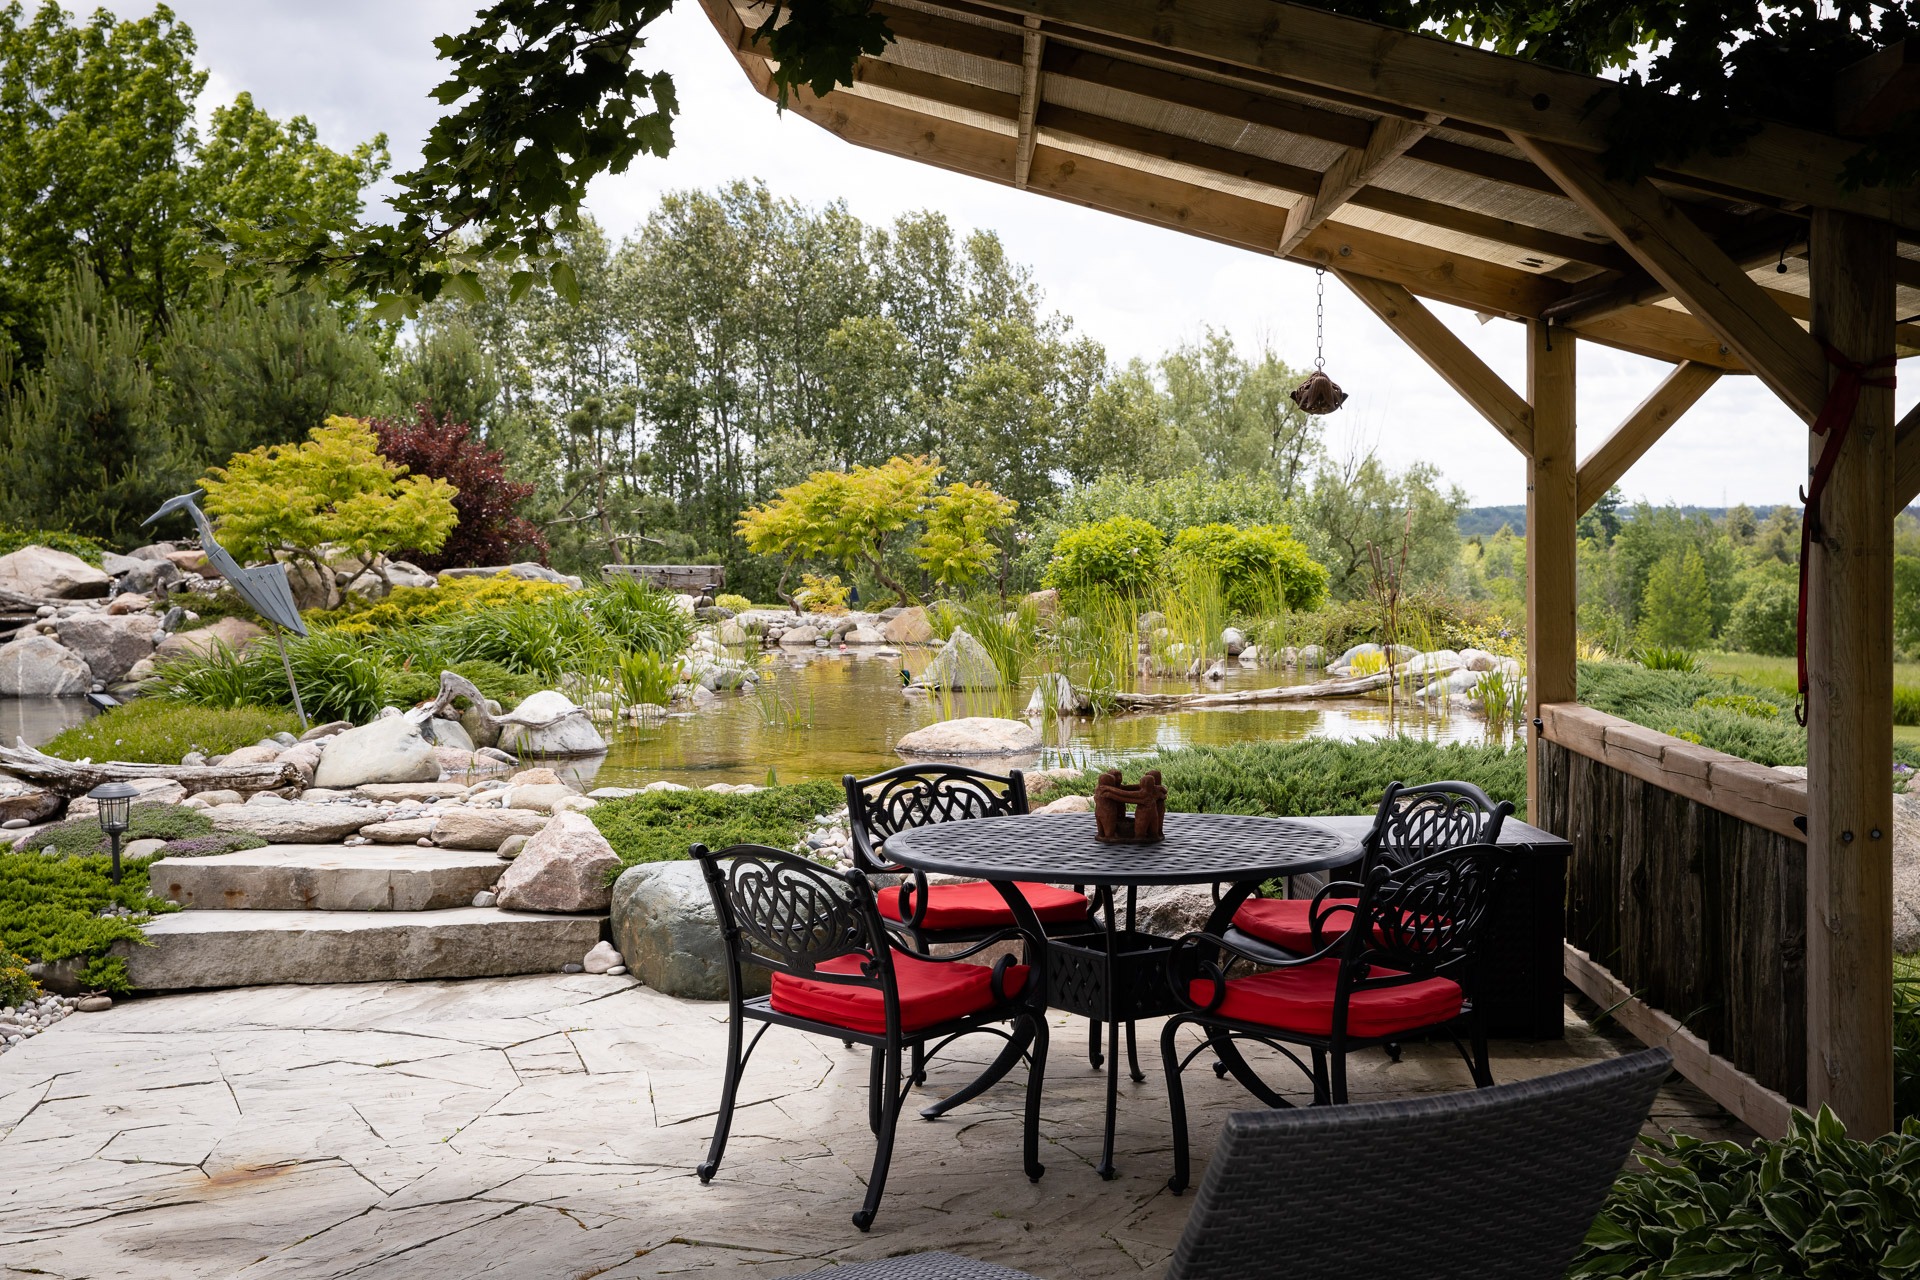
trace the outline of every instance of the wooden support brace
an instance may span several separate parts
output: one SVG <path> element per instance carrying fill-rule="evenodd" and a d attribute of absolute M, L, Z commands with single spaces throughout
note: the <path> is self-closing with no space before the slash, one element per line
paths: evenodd
<path fill-rule="evenodd" d="M 1526 544 L 1527 632 L 1528 822 L 1540 822 L 1543 706 L 1576 701 L 1576 534 L 1575 399 L 1577 339 L 1540 321 L 1528 322 L 1528 400 L 1532 408 L 1534 432 L 1528 463 Z"/>
<path fill-rule="evenodd" d="M 1408 290 L 1399 285 L 1347 272 L 1337 272 L 1341 280 L 1470 404 L 1526 456 L 1533 448 L 1533 412 L 1530 405 Z"/>
<path fill-rule="evenodd" d="M 1510 138 L 1555 180 L 1693 314 L 1721 337 L 1788 406 L 1810 423 L 1817 418 L 1826 396 L 1827 365 L 1818 344 L 1672 201 L 1644 178 L 1630 184 L 1608 179 L 1597 156 L 1541 142 L 1516 131 Z"/>
<path fill-rule="evenodd" d="M 1920 495 L 1920 405 L 1917 405 L 1900 420 L 1895 429 L 1895 481 L 1894 508 L 1896 512 L 1903 510 Z"/>
<path fill-rule="evenodd" d="M 1370 180 L 1420 140 L 1441 117 L 1436 114 L 1423 122 L 1385 115 L 1374 124 L 1364 147 L 1346 150 L 1322 175 L 1316 192 L 1296 202 L 1289 211 L 1285 229 L 1275 253 L 1285 258 L 1338 208 L 1367 186 Z"/>
<path fill-rule="evenodd" d="M 1014 187 L 1024 190 L 1028 187 L 1036 136 L 1036 120 L 1040 99 L 1040 83 L 1045 37 L 1038 29 L 1039 19 L 1028 16 L 1023 37 L 1022 81 L 1018 112 Z"/>
<path fill-rule="evenodd" d="M 1576 510 L 1582 514 L 1591 508 L 1660 437 L 1721 378 L 1722 370 L 1688 361 L 1678 364 L 1613 433 L 1578 466 Z"/>

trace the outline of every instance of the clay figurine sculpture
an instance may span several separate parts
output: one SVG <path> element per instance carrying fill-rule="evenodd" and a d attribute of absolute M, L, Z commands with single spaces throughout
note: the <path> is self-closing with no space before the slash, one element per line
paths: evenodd
<path fill-rule="evenodd" d="M 1096 839 L 1105 843 L 1157 843 L 1164 839 L 1164 822 L 1167 792 L 1158 770 L 1145 773 L 1137 784 L 1129 787 L 1123 783 L 1120 771 L 1116 769 L 1100 774 L 1092 800 L 1097 830 Z"/>

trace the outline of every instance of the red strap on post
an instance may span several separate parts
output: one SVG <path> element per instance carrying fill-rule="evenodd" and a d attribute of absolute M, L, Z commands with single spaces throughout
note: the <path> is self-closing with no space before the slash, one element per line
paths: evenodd
<path fill-rule="evenodd" d="M 1806 725 L 1806 703 L 1810 688 L 1806 651 L 1807 591 L 1810 547 L 1818 531 L 1820 502 L 1855 414 L 1862 387 L 1894 388 L 1896 377 L 1867 377 L 1868 373 L 1894 368 L 1897 358 L 1892 355 L 1870 362 L 1853 362 L 1824 340 L 1821 344 L 1829 362 L 1840 371 L 1811 430 L 1827 440 L 1815 464 L 1809 485 L 1800 492 L 1804 506 L 1799 568 L 1799 592 L 1796 628 L 1797 666 L 1799 704 L 1796 708 L 1796 722 Z"/>

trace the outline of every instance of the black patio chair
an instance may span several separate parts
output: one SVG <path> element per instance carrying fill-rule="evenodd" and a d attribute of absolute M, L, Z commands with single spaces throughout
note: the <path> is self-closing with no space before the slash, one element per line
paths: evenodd
<path fill-rule="evenodd" d="M 1500 853 L 1493 845 L 1477 844 L 1443 851 L 1402 867 L 1377 859 L 1357 884 L 1332 882 L 1311 900 L 1316 923 L 1335 901 L 1352 894 L 1345 930 L 1332 935 L 1319 951 L 1296 958 L 1277 958 L 1270 949 L 1253 954 L 1220 937 L 1195 931 L 1176 941 L 1169 959 L 1168 978 L 1185 1009 L 1167 1020 L 1161 1037 L 1173 1130 L 1174 1172 L 1167 1185 L 1178 1194 L 1188 1183 L 1187 1127 L 1181 1077 L 1186 1066 L 1209 1046 L 1239 1081 L 1271 1108 L 1292 1105 L 1247 1065 L 1235 1042 L 1255 1042 L 1277 1051 L 1310 1079 L 1316 1104 L 1347 1103 L 1346 1056 L 1354 1050 L 1393 1043 L 1422 1032 L 1443 1032 L 1452 1038 L 1480 1088 L 1492 1085 L 1483 1016 L 1476 1003 L 1478 943 L 1500 876 Z M 1182 1057 L 1175 1038 L 1190 1023 L 1205 1032 L 1203 1043 Z M 1311 1053 L 1311 1066 L 1293 1051 L 1297 1046 Z M 1230 977 L 1241 964 L 1257 971 Z"/>
<path fill-rule="evenodd" d="M 1229 1116 L 1166 1274 L 1168 1280 L 1346 1280 L 1411 1272 L 1426 1280 L 1561 1280 L 1622 1166 L 1672 1062 L 1667 1050 L 1653 1049 L 1555 1074 L 1482 1090 L 1396 1101 L 1289 1111 L 1240 1112 Z M 1037 1280 L 1030 1274 L 941 1252 L 809 1272 L 811 1280 Z"/>
<path fill-rule="evenodd" d="M 866 778 L 842 776 L 848 805 L 853 865 L 870 876 L 906 875 L 910 882 L 878 890 L 876 898 L 886 925 L 910 938 L 918 951 L 929 952 L 934 945 L 972 942 L 1017 925 L 1011 908 L 993 885 L 983 882 L 929 884 L 925 874 L 886 860 L 882 846 L 888 837 L 905 830 L 943 822 L 1029 813 L 1024 774 L 1017 769 L 1005 776 L 957 765 L 905 764 Z M 1078 890 L 1024 882 L 1017 887 L 1048 933 L 1084 931 L 1093 909 L 1089 897 Z M 986 1072 L 975 1084 L 922 1111 L 930 1119 L 970 1099 L 1012 1065 L 1005 1062 Z M 917 1052 L 912 1061 L 911 1083 L 925 1084 L 924 1062 Z"/>
<path fill-rule="evenodd" d="M 908 1091 L 902 1084 L 902 1050 L 908 1046 L 936 1052 L 958 1036 L 986 1031 L 1030 1051 L 1023 1148 L 1025 1172 L 1035 1181 L 1045 1172 L 1038 1158 L 1038 1121 L 1048 1036 L 1043 995 L 1028 979 L 1028 968 L 1004 956 L 991 967 L 967 963 L 968 958 L 1001 941 L 1022 936 L 1015 930 L 992 934 L 959 953 L 935 958 L 903 948 L 879 915 L 871 885 L 862 871 L 835 872 L 790 852 L 746 843 L 715 852 L 696 844 L 690 853 L 701 866 L 726 943 L 729 981 L 729 1043 L 720 1104 L 708 1157 L 696 1169 L 703 1185 L 712 1179 L 724 1157 L 739 1083 L 748 1061 L 769 1026 L 784 1026 L 871 1047 L 868 1120 L 878 1142 L 864 1204 L 852 1219 L 861 1232 L 869 1229 L 884 1192 L 898 1117 Z M 771 970 L 770 995 L 745 996 L 743 965 Z M 748 1020 L 762 1024 L 742 1050 Z M 1019 1034 L 1009 1034 L 993 1024 L 1016 1022 Z"/>

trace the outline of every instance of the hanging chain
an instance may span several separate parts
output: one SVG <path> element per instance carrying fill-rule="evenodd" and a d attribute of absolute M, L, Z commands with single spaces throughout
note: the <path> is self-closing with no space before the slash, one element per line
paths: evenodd
<path fill-rule="evenodd" d="M 1325 267 L 1316 268 L 1316 357 L 1314 366 L 1317 371 L 1324 371 L 1324 291 Z"/>

